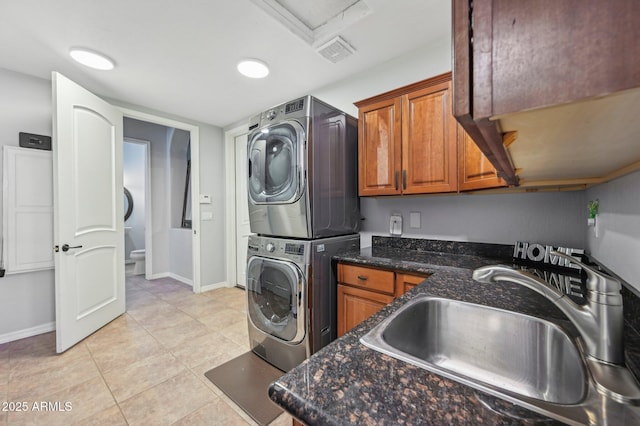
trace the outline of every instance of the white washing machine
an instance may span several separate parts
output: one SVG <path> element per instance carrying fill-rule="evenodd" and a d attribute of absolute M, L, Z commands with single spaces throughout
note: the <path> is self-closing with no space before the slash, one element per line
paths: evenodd
<path fill-rule="evenodd" d="M 357 119 L 310 96 L 306 96 L 270 109 L 251 119 L 248 138 L 248 183 L 249 211 L 251 231 L 256 234 L 306 239 L 311 239 L 356 233 L 360 227 L 360 215 L 357 180 L 358 167 L 357 148 Z"/>
<path fill-rule="evenodd" d="M 358 250 L 360 237 L 356 234 L 313 240 L 299 240 L 260 236 L 249 236 L 247 270 L 247 305 L 249 338 L 252 351 L 281 370 L 288 371 L 337 337 L 336 325 L 336 294 L 337 286 L 336 267 L 332 262 L 332 256 L 342 252 Z"/>

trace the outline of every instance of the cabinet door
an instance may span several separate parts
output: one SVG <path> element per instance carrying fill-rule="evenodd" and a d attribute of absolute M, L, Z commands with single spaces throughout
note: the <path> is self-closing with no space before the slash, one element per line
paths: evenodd
<path fill-rule="evenodd" d="M 392 296 L 347 286 L 339 284 L 337 292 L 337 333 L 339 337 L 343 335 L 366 319 L 377 312 L 388 304 L 393 301 L 394 297 Z"/>
<path fill-rule="evenodd" d="M 410 194 L 447 192 L 457 191 L 457 170 L 456 127 L 451 111 L 451 81 L 436 84 L 424 89 L 418 90 L 403 96 L 402 125 L 402 183 L 403 193 Z"/>
<path fill-rule="evenodd" d="M 359 113 L 359 195 L 364 196 L 400 194 L 401 144 L 401 103 L 399 97 L 374 103 L 360 108 Z"/>
<path fill-rule="evenodd" d="M 572 1 L 566 0 L 512 1 L 507 0 L 475 0 L 472 6 L 473 37 L 472 100 L 475 119 L 560 104 L 639 87 L 640 75 L 638 71 L 640 14 L 640 1 L 608 0 L 603 11 L 603 1 L 595 0 Z"/>
<path fill-rule="evenodd" d="M 505 181 L 499 177 L 495 168 L 487 158 L 480 150 L 474 141 L 459 124 L 457 128 L 458 142 L 458 166 L 459 170 L 458 183 L 460 191 L 491 188 L 507 186 Z"/>
<path fill-rule="evenodd" d="M 395 284 L 396 292 L 396 298 L 401 296 L 424 281 L 429 275 L 415 275 L 403 273 L 396 273 L 395 277 L 396 285 Z"/>

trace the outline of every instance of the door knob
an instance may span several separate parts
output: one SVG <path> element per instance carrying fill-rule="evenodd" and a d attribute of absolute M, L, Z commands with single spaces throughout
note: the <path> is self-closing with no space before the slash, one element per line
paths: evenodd
<path fill-rule="evenodd" d="M 82 245 L 74 246 L 70 246 L 67 244 L 63 244 L 61 248 L 63 252 L 66 252 L 71 249 L 81 248 L 83 247 Z"/>

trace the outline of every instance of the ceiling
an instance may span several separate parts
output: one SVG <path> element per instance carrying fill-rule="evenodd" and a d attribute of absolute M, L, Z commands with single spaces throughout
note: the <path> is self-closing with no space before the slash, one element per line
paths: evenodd
<path fill-rule="evenodd" d="M 443 0 L 363 0 L 357 3 L 370 11 L 346 23 L 347 12 L 339 14 L 329 24 L 314 31 L 315 39 L 305 39 L 269 14 L 263 3 L 296 4 L 285 0 L 42 0 L 3 1 L 0 16 L 0 67 L 49 80 L 53 70 L 60 72 L 98 95 L 169 114 L 223 127 L 273 106 L 349 77 L 450 35 L 451 31 L 451 3 Z M 92 70 L 74 62 L 67 52 L 74 46 L 86 47 L 102 52 L 116 61 L 116 68 L 111 71 Z M 336 64 L 316 53 L 318 47 L 339 34 L 355 50 L 354 54 Z M 259 58 L 270 64 L 270 76 L 260 80 L 249 79 L 236 72 L 236 62 L 247 57 Z"/>

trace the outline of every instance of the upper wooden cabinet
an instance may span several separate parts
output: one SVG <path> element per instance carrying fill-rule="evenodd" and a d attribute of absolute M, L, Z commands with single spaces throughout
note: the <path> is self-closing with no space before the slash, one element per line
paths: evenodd
<path fill-rule="evenodd" d="M 640 101 L 640 1 L 610 0 L 604 9 L 600 0 L 541 0 L 533 2 L 502 0 L 453 0 L 453 36 L 454 58 L 453 67 L 454 115 L 506 181 L 511 185 L 538 186 L 598 183 L 625 172 L 640 168 L 640 145 L 636 142 L 640 127 L 634 112 Z M 511 145 L 505 147 L 504 136 L 507 132 L 518 137 Z"/>
<path fill-rule="evenodd" d="M 359 196 L 366 196 L 452 192 L 457 190 L 457 158 L 455 121 L 451 114 L 451 74 L 448 73 L 355 103 L 359 110 Z"/>
<path fill-rule="evenodd" d="M 460 191 L 467 191 L 508 186 L 506 182 L 498 176 L 496 169 L 478 147 L 472 138 L 466 132 L 462 126 L 458 125 L 458 183 Z"/>
<path fill-rule="evenodd" d="M 401 97 L 392 98 L 376 101 L 359 108 L 359 196 L 378 195 L 392 195 L 401 193 L 400 182 L 400 171 L 402 166 L 401 147 Z"/>
<path fill-rule="evenodd" d="M 457 173 L 456 123 L 452 116 L 451 95 L 451 82 L 449 77 L 448 81 L 430 85 L 423 89 L 416 90 L 402 96 L 402 190 L 404 194 L 411 194 L 453 192 L 457 190 Z"/>
<path fill-rule="evenodd" d="M 506 186 L 506 182 L 498 177 L 496 170 L 461 126 L 456 123 L 452 114 L 451 97 L 451 72 L 394 90 L 356 103 L 359 109 L 359 196 L 441 193 L 482 189 Z"/>

